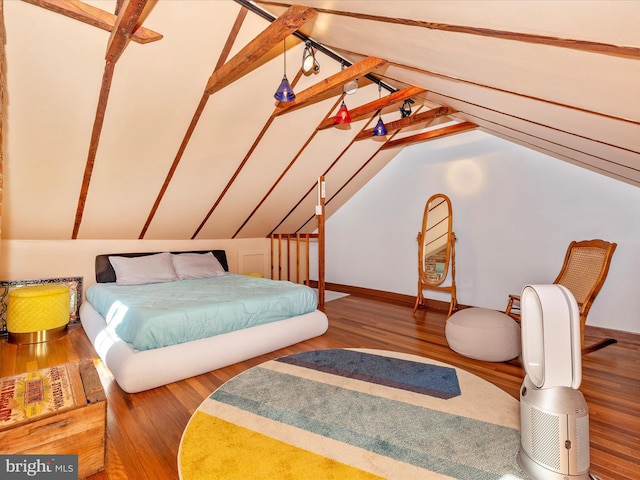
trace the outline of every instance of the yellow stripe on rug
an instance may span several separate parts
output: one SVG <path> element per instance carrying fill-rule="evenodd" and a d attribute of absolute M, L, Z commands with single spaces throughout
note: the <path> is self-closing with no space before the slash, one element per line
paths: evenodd
<path fill-rule="evenodd" d="M 425 471 L 421 468 L 380 454 L 309 431 L 266 418 L 244 410 L 208 398 L 199 408 L 197 413 L 206 415 L 198 419 L 200 432 L 209 432 L 202 425 L 211 418 L 211 428 L 214 428 L 214 424 L 221 421 L 238 426 L 275 440 L 274 445 L 287 444 L 301 451 L 310 451 L 333 461 L 337 466 L 342 464 L 371 473 L 372 478 L 382 478 L 392 480 L 423 479 L 428 475 L 429 480 L 451 480 L 453 477 Z M 195 444 L 210 440 L 210 436 L 201 436 L 197 442 L 189 442 Z M 185 436 L 194 434 L 191 430 L 191 422 L 185 431 Z M 280 454 L 278 449 L 270 452 L 271 459 Z M 325 477 L 317 476 L 313 480 L 319 480 Z M 183 478 L 191 480 L 186 474 Z M 217 454 L 217 449 L 210 454 Z M 187 459 L 186 454 L 183 458 Z"/>
<path fill-rule="evenodd" d="M 277 440 L 204 413 L 196 412 L 190 421 L 188 434 L 183 438 L 179 454 L 181 468 L 181 477 L 191 480 L 244 479 L 295 480 L 312 478 L 361 480 L 370 480 L 383 478 L 372 474 Z M 272 453 L 278 452 L 277 459 Z M 215 455 L 211 450 L 213 446 Z M 206 442 L 201 441 L 206 438 Z"/>

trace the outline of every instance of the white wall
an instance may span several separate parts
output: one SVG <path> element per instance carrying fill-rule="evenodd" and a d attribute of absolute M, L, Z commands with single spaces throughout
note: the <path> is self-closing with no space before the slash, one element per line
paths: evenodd
<path fill-rule="evenodd" d="M 480 131 L 474 131 L 406 148 L 326 222 L 326 281 L 404 294 L 415 295 L 417 282 L 417 234 L 419 230 L 426 201 L 433 193 L 446 193 L 452 201 L 454 230 L 458 238 L 456 253 L 458 300 L 463 304 L 504 310 L 508 293 L 519 293 L 524 285 L 530 283 L 551 283 L 559 272 L 567 246 L 573 240 L 600 238 L 618 244 L 607 279 L 589 314 L 588 324 L 608 328 L 640 333 L 640 189 L 505 141 Z M 426 292 L 429 298 L 448 300 L 447 296 L 434 292 Z"/>
<path fill-rule="evenodd" d="M 58 241 L 32 240 L 3 240 L 0 244 L 0 280 L 8 281 L 71 277 L 83 277 L 83 285 L 85 289 L 95 283 L 95 256 L 101 254 L 131 252 L 174 251 L 220 249 L 226 250 L 229 271 L 235 273 L 259 273 L 270 277 L 270 240 L 266 238 L 252 239 L 218 240 L 63 240 Z"/>

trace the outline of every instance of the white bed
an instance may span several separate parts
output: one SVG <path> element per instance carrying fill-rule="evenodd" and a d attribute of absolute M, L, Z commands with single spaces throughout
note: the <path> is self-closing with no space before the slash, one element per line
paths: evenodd
<path fill-rule="evenodd" d="M 324 334 L 328 327 L 328 320 L 325 314 L 318 310 L 293 317 L 231 332 L 178 344 L 147 350 L 136 350 L 128 343 L 118 337 L 113 328 L 108 328 L 107 321 L 88 301 L 84 301 L 80 308 L 80 319 L 87 336 L 121 388 L 128 393 L 136 393 L 207 372 L 273 351 Z M 156 252 L 136 253 L 101 255 L 96 258 L 96 278 L 99 283 L 115 281 L 115 273 L 108 260 L 108 256 L 121 256 L 136 257 L 151 255 Z M 211 251 L 219 260 L 226 271 L 227 265 L 224 251 Z M 205 253 L 204 252 L 175 252 L 173 253 Z"/>

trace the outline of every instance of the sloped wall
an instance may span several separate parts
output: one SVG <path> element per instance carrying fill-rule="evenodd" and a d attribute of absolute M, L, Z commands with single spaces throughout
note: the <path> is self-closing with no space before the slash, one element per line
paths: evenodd
<path fill-rule="evenodd" d="M 433 193 L 445 193 L 451 198 L 453 211 L 453 228 L 458 238 L 456 253 L 458 300 L 463 304 L 504 310 L 508 293 L 519 293 L 527 283 L 551 283 L 559 272 L 570 241 L 598 238 L 618 243 L 607 280 L 591 309 L 587 324 L 608 328 L 640 333 L 640 302 L 637 279 L 640 266 L 640 189 L 611 179 L 497 138 L 480 131 L 476 131 L 406 148 L 370 182 L 326 222 L 326 281 L 410 295 L 416 295 L 417 275 L 417 233 L 421 227 L 422 213 L 427 200 Z M 436 292 L 427 292 L 428 297 L 449 300 Z"/>

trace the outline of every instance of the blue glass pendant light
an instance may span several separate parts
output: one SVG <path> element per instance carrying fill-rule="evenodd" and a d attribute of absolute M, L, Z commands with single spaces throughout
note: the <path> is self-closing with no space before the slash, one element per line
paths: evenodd
<path fill-rule="evenodd" d="M 381 110 L 383 109 L 380 109 L 379 114 L 379 119 L 373 131 L 372 135 L 375 136 L 383 136 L 387 135 L 387 130 L 381 118 Z M 379 83 L 378 87 L 379 91 L 379 99 L 381 96 L 381 86 Z"/>
<path fill-rule="evenodd" d="M 284 72 L 282 80 L 279 87 L 274 95 L 275 99 L 281 102 L 289 102 L 295 100 L 295 94 L 293 90 L 288 81 L 286 74 L 286 39 L 284 39 L 284 49 L 283 53 L 284 59 Z"/>
<path fill-rule="evenodd" d="M 373 130 L 373 136 L 383 136 L 387 135 L 387 130 L 380 116 L 377 124 Z"/>
<path fill-rule="evenodd" d="M 285 74 L 280 85 L 274 96 L 278 101 L 285 102 L 293 101 L 295 98 L 295 94 L 287 79 Z"/>

